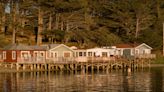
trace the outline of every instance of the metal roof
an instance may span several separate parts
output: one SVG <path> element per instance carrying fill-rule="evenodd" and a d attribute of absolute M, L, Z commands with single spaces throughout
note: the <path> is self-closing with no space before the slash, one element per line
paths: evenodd
<path fill-rule="evenodd" d="M 9 45 L 4 47 L 3 50 L 31 50 L 33 49 L 28 46 L 21 44 L 11 44 Z"/>

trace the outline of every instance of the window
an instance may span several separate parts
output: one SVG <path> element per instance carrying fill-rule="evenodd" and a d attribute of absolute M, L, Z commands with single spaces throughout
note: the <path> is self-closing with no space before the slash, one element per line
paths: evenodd
<path fill-rule="evenodd" d="M 38 51 L 34 51 L 34 56 L 35 58 L 38 57 Z"/>
<path fill-rule="evenodd" d="M 44 56 L 44 52 L 40 52 L 40 57 L 43 57 Z"/>
<path fill-rule="evenodd" d="M 50 52 L 50 57 L 53 58 L 53 52 Z"/>
<path fill-rule="evenodd" d="M 6 59 L 6 51 L 3 51 L 3 59 Z"/>
<path fill-rule="evenodd" d="M 28 51 L 21 51 L 21 58 L 25 60 L 28 60 L 31 56 L 30 57 L 30 52 Z M 35 56 L 36 55 L 37 55 L 35 51 L 34 53 L 34 58 Z"/>
<path fill-rule="evenodd" d="M 139 54 L 139 50 L 134 51 L 137 53 L 134 53 L 138 55 Z"/>
<path fill-rule="evenodd" d="M 15 60 L 16 58 L 16 51 L 12 51 L 12 59 Z"/>
<path fill-rule="evenodd" d="M 107 52 L 102 52 L 102 57 L 107 57 L 107 55 L 108 57 Z"/>
<path fill-rule="evenodd" d="M 88 56 L 92 56 L 92 52 L 88 52 Z"/>
<path fill-rule="evenodd" d="M 81 51 L 80 53 L 79 51 L 79 56 L 83 56 Z"/>
<path fill-rule="evenodd" d="M 92 56 L 96 57 L 96 52 L 92 53 L 95 55 Z"/>
<path fill-rule="evenodd" d="M 146 52 L 147 51 L 143 50 L 143 54 L 146 54 Z"/>
<path fill-rule="evenodd" d="M 69 52 L 64 52 L 64 57 L 71 57 L 71 53 Z"/>
<path fill-rule="evenodd" d="M 86 56 L 86 52 L 84 52 L 84 56 Z"/>
<path fill-rule="evenodd" d="M 50 52 L 50 58 L 58 57 L 57 56 L 57 52 Z"/>
<path fill-rule="evenodd" d="M 55 51 L 54 56 L 55 57 L 57 57 L 57 53 Z"/>
<path fill-rule="evenodd" d="M 23 52 L 22 55 L 23 59 L 28 59 L 28 53 Z"/>

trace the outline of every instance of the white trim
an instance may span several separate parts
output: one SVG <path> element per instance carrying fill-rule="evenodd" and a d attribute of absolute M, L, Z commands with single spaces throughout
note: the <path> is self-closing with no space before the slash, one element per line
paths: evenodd
<path fill-rule="evenodd" d="M 3 51 L 3 60 L 7 59 L 6 58 L 6 51 Z"/>
<path fill-rule="evenodd" d="M 15 60 L 16 58 L 16 51 L 12 51 L 12 60 Z"/>
<path fill-rule="evenodd" d="M 72 51 L 63 51 L 63 56 L 64 58 L 64 53 L 70 53 L 70 57 L 72 57 L 73 56 L 71 52 Z"/>
<path fill-rule="evenodd" d="M 138 48 L 144 45 L 150 49 L 151 49 L 153 48 L 144 43 L 143 43 L 139 45 L 134 48 Z"/>

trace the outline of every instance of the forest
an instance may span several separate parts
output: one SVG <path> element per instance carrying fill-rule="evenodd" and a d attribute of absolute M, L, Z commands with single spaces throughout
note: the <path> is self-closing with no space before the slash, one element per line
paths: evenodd
<path fill-rule="evenodd" d="M 74 45 L 83 48 L 98 46 L 110 46 L 121 43 L 145 43 L 149 45 L 155 49 L 153 50 L 161 50 L 162 48 L 163 40 L 162 36 L 163 32 L 164 12 L 164 0 L 0 0 L 0 47 L 4 47 L 5 45 L 10 44 L 21 43 L 31 45 L 36 45 L 56 43 L 61 43 L 69 45 Z"/>

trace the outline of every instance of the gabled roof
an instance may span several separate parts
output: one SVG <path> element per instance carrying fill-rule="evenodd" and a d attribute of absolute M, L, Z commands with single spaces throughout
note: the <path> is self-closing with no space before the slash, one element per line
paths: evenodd
<path fill-rule="evenodd" d="M 21 44 L 13 44 L 9 45 L 3 48 L 3 50 L 32 50 L 32 48 L 28 46 Z"/>
<path fill-rule="evenodd" d="M 153 48 L 144 43 L 143 43 L 139 45 L 134 48 L 138 48 L 144 45 L 145 46 L 149 48 L 150 49 L 151 49 Z"/>
<path fill-rule="evenodd" d="M 57 48 L 61 46 L 63 46 L 69 49 L 74 52 L 74 50 L 73 50 L 69 47 L 63 44 L 51 44 L 50 46 L 49 44 L 49 49 L 47 50 L 52 50 Z"/>
<path fill-rule="evenodd" d="M 117 43 L 116 48 L 139 48 L 139 47 L 144 45 L 149 48 L 152 49 L 151 47 L 144 43 L 140 44 L 118 44 Z"/>
<path fill-rule="evenodd" d="M 46 47 L 47 50 L 49 50 L 58 46 L 62 44 L 45 44 L 47 45 L 43 45 L 41 46 Z"/>

